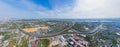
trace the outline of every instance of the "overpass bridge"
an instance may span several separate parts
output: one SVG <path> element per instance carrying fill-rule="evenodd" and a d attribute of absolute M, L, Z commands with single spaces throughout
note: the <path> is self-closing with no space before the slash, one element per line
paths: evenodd
<path fill-rule="evenodd" d="M 103 27 L 102 28 L 103 24 L 102 24 L 98 26 L 94 29 L 94 30 L 86 32 L 82 32 L 74 30 L 71 30 L 74 32 L 64 32 L 61 34 L 89 34 L 93 35 L 99 32 Z"/>
<path fill-rule="evenodd" d="M 19 25 L 17 24 L 16 24 L 18 29 L 22 32 L 28 35 L 33 37 L 44 38 L 52 37 L 60 35 L 69 34 L 92 34 L 93 35 L 99 32 L 102 28 L 102 25 L 104 24 L 102 24 L 98 26 L 93 30 L 88 32 L 82 32 L 74 30 L 73 32 L 69 32 L 67 31 L 73 28 L 71 27 L 73 27 L 75 23 L 73 23 L 73 24 L 66 28 L 61 31 L 56 32 L 58 33 L 54 33 L 43 35 L 38 35 L 40 36 L 36 35 L 30 34 L 21 29 Z"/>

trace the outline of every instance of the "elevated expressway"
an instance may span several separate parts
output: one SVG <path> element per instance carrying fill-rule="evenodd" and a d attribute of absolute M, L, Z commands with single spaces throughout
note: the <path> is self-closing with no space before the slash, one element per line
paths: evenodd
<path fill-rule="evenodd" d="M 73 23 L 69 25 L 70 26 L 62 30 L 58 31 L 55 33 L 48 34 L 44 35 L 40 35 L 32 34 L 26 32 L 22 29 L 20 27 L 18 24 L 16 24 L 18 29 L 22 32 L 30 36 L 39 38 L 43 38 L 52 37 L 64 34 L 94 34 L 98 32 L 100 32 L 98 31 L 102 28 L 102 24 L 98 26 L 93 30 L 85 33 L 77 31 L 74 30 L 73 32 L 69 32 L 67 31 L 73 28 L 71 27 L 73 27 L 75 23 Z M 39 30 L 38 29 L 38 31 L 39 31 Z"/>
<path fill-rule="evenodd" d="M 93 35 L 99 32 L 102 28 L 103 24 L 102 24 L 98 26 L 93 30 L 88 32 L 80 32 L 76 30 L 71 30 L 74 32 L 64 32 L 61 34 L 89 34 Z"/>

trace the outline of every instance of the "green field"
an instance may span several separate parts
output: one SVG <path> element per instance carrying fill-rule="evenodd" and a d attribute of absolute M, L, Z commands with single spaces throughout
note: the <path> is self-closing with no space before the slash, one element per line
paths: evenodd
<path fill-rule="evenodd" d="M 40 46 L 44 47 L 48 47 L 50 42 L 49 39 L 42 39 L 38 40 L 38 42 L 37 47 L 42 47 Z"/>

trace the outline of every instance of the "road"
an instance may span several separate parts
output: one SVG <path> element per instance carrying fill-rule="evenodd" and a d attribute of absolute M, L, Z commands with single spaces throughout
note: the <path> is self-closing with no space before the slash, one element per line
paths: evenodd
<path fill-rule="evenodd" d="M 98 26 L 94 29 L 94 30 L 86 32 L 82 32 L 74 30 L 76 31 L 73 32 L 66 32 L 61 34 L 95 34 L 99 32 L 99 30 L 101 30 L 103 24 L 102 24 Z"/>
<path fill-rule="evenodd" d="M 72 25 L 67 28 L 62 30 L 63 31 L 58 31 L 58 32 L 53 34 L 52 32 L 52 34 L 40 35 L 39 36 L 37 35 L 30 34 L 21 29 L 19 25 L 17 25 L 18 29 L 24 33 L 30 36 L 34 37 L 43 38 L 52 37 L 64 34 L 94 34 L 100 31 L 97 30 L 101 30 L 99 29 L 103 27 L 101 26 L 104 24 L 102 24 L 98 26 L 93 30 L 85 33 L 76 31 L 72 32 L 66 32 L 69 30 L 73 27 L 75 23 L 72 24 Z"/>
<path fill-rule="evenodd" d="M 56 31 L 57 33 L 48 34 L 44 35 L 39 35 L 41 36 L 34 35 L 26 32 L 20 28 L 20 25 L 16 24 L 18 29 L 22 32 L 28 35 L 33 37 L 44 38 L 57 36 L 62 34 L 62 32 L 66 32 L 67 31 L 73 27 L 75 23 L 73 23 L 68 26 L 70 27 L 66 27 L 68 28 L 61 30 L 63 31 Z"/>

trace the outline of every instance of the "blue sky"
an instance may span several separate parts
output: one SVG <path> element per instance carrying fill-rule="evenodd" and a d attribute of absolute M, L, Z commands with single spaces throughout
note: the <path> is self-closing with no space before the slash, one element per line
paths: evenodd
<path fill-rule="evenodd" d="M 34 19 L 37 18 L 37 19 L 44 18 L 81 18 L 79 19 L 88 18 L 86 19 L 93 18 L 91 19 L 96 18 L 120 18 L 120 8 L 119 3 L 120 5 L 120 0 L 0 0 L 0 18 L 19 18 L 23 19 L 23 18 L 27 19 L 31 18 L 29 19 L 34 18 Z"/>

